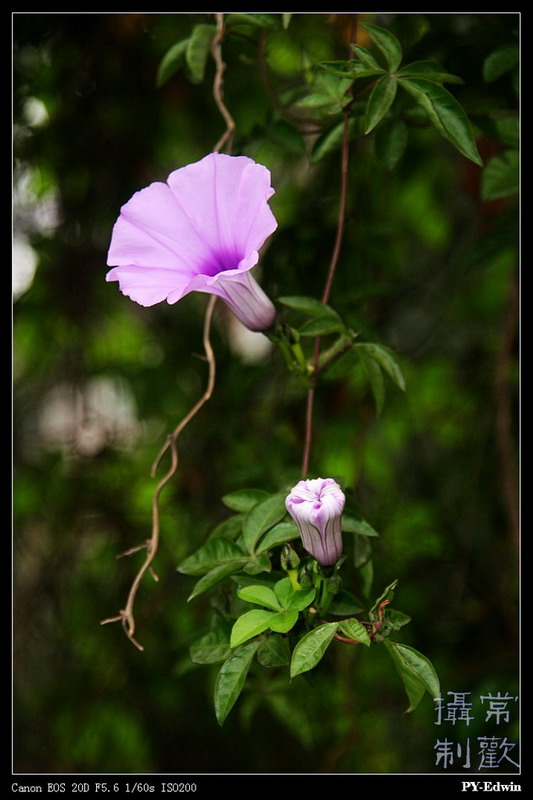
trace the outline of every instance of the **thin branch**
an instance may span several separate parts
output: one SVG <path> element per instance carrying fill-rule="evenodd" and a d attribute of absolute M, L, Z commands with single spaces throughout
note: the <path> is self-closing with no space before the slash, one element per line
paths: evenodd
<path fill-rule="evenodd" d="M 349 108 L 344 108 L 344 114 L 343 135 L 341 153 L 341 181 L 339 207 L 336 236 L 321 300 L 324 304 L 328 302 L 331 292 L 342 245 L 346 218 L 348 179 L 349 147 Z M 314 391 L 319 368 L 320 348 L 320 338 L 316 338 L 314 343 L 313 358 L 313 370 L 311 378 L 313 384 L 309 389 L 307 394 L 305 432 L 304 448 L 302 462 L 301 475 L 303 479 L 308 473 L 312 439 L 312 425 L 314 402 Z"/>
<path fill-rule="evenodd" d="M 218 152 L 227 145 L 227 153 L 231 152 L 232 140 L 235 129 L 235 123 L 231 115 L 224 102 L 224 86 L 223 75 L 226 68 L 225 62 L 223 61 L 221 44 L 225 34 L 224 15 L 220 13 L 216 13 L 217 29 L 210 48 L 216 65 L 216 71 L 213 89 L 213 95 L 217 106 L 226 124 L 226 129 L 214 148 L 214 152 Z"/>
<path fill-rule="evenodd" d="M 210 299 L 206 310 L 203 333 L 203 344 L 206 358 L 209 368 L 207 385 L 203 395 L 167 438 L 166 442 L 157 456 L 152 467 L 152 476 L 154 475 L 164 454 L 170 449 L 171 455 L 171 464 L 168 471 L 158 484 L 154 492 L 152 504 L 152 536 L 145 544 L 131 548 L 121 555 L 129 555 L 145 548 L 147 552 L 145 560 L 134 579 L 129 592 L 125 608 L 121 610 L 118 616 L 101 620 L 102 625 L 112 622 L 121 621 L 126 634 L 130 640 L 139 650 L 144 649 L 134 637 L 135 629 L 134 604 L 138 589 L 147 571 L 151 572 L 156 581 L 157 577 L 153 571 L 152 564 L 158 549 L 160 536 L 160 517 L 159 500 L 161 493 L 176 473 L 179 461 L 177 444 L 180 434 L 210 398 L 214 390 L 216 369 L 214 353 L 210 341 L 210 332 L 214 309 L 217 297 L 213 295 Z"/>

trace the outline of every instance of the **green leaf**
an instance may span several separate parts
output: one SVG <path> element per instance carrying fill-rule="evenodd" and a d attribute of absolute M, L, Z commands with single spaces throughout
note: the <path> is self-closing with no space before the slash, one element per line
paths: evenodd
<path fill-rule="evenodd" d="M 216 32 L 215 25 L 199 24 L 193 28 L 192 33 L 187 46 L 185 57 L 191 80 L 194 83 L 202 83 L 205 74 L 205 70 L 212 40 Z"/>
<path fill-rule="evenodd" d="M 327 114 L 332 114 L 341 112 L 343 108 L 351 99 L 348 90 L 352 84 L 351 80 L 326 72 L 321 72 L 317 76 L 313 85 L 309 90 L 308 94 L 297 101 L 296 106 L 300 108 L 318 109 Z"/>
<path fill-rule="evenodd" d="M 285 296 L 278 298 L 278 302 L 286 306 L 295 310 L 300 311 L 310 316 L 319 318 L 326 316 L 335 319 L 339 319 L 338 313 L 330 306 L 319 301 L 312 297 L 294 296 Z"/>
<path fill-rule="evenodd" d="M 209 539 L 219 538 L 221 537 L 233 541 L 238 538 L 242 530 L 244 515 L 234 515 L 223 521 L 214 528 L 209 535 Z"/>
<path fill-rule="evenodd" d="M 392 583 L 388 585 L 382 593 L 377 599 L 370 610 L 369 615 L 370 620 L 373 621 L 377 619 L 379 614 L 379 607 L 382 603 L 386 601 L 391 602 L 394 598 L 394 592 L 398 583 L 398 578 L 392 582 Z"/>
<path fill-rule="evenodd" d="M 294 627 L 299 615 L 297 610 L 287 610 L 274 615 L 271 620 L 270 625 L 271 630 L 280 633 L 286 633 Z"/>
<path fill-rule="evenodd" d="M 243 489 L 227 494 L 222 497 L 222 502 L 231 509 L 236 511 L 245 513 L 251 509 L 256 504 L 267 497 L 268 495 L 265 491 L 258 489 Z"/>
<path fill-rule="evenodd" d="M 262 13 L 258 13 L 254 14 L 250 13 L 230 13 L 226 19 L 226 26 L 231 27 L 244 24 L 252 25 L 264 28 L 277 28 L 277 23 L 275 15 Z"/>
<path fill-rule="evenodd" d="M 388 636 L 391 633 L 399 630 L 410 622 L 412 618 L 400 611 L 393 609 L 389 606 L 384 609 L 383 623 L 376 638 Z"/>
<path fill-rule="evenodd" d="M 262 585 L 253 585 L 239 589 L 237 593 L 239 598 L 247 602 L 265 607 L 278 612 L 282 607 L 273 590 Z"/>
<path fill-rule="evenodd" d="M 343 322 L 331 316 L 323 316 L 314 319 L 305 324 L 299 331 L 300 335 L 306 337 L 313 337 L 322 336 L 343 331 L 345 327 Z"/>
<path fill-rule="evenodd" d="M 422 78 L 399 78 L 399 83 L 406 91 L 412 95 L 424 110 L 441 135 L 449 141 L 464 155 L 478 165 L 482 165 L 482 161 L 479 155 L 468 117 L 458 102 L 448 91 L 438 84 Z"/>
<path fill-rule="evenodd" d="M 406 124 L 401 120 L 397 120 L 392 122 L 381 125 L 376 132 L 375 143 L 376 154 L 378 158 L 384 165 L 387 169 L 392 170 L 397 164 L 405 151 L 408 138 L 408 129 Z"/>
<path fill-rule="evenodd" d="M 426 690 L 432 698 L 437 698 L 440 694 L 440 686 L 438 677 L 434 668 L 429 659 L 412 647 L 386 639 L 384 643 L 404 684 L 410 703 L 408 712 L 414 711 Z"/>
<path fill-rule="evenodd" d="M 241 561 L 245 555 L 241 549 L 235 543 L 223 538 L 214 538 L 209 540 L 194 553 L 183 561 L 177 569 L 182 573 L 192 575 L 199 575 L 206 574 L 215 567 L 232 562 Z"/>
<path fill-rule="evenodd" d="M 364 611 L 363 605 L 352 594 L 342 589 L 335 597 L 328 609 L 328 613 L 335 616 L 345 616 L 351 614 L 355 614 Z"/>
<path fill-rule="evenodd" d="M 271 570 L 271 563 L 267 552 L 256 554 L 248 560 L 244 569 L 247 574 L 254 576 Z"/>
<path fill-rule="evenodd" d="M 290 670 L 290 675 L 292 679 L 297 675 L 312 669 L 317 665 L 324 655 L 327 649 L 334 637 L 337 630 L 337 623 L 325 623 L 308 632 L 297 644 L 292 655 Z"/>
<path fill-rule="evenodd" d="M 385 116 L 389 110 L 395 98 L 397 89 L 397 82 L 395 78 L 387 74 L 379 80 L 375 85 L 370 95 L 366 112 L 365 123 L 365 135 L 373 130 Z"/>
<path fill-rule="evenodd" d="M 396 356 L 391 349 L 372 343 L 358 343 L 354 345 L 358 352 L 374 359 L 384 370 L 398 387 L 405 392 L 405 379 Z"/>
<path fill-rule="evenodd" d="M 344 128 L 344 121 L 341 120 L 319 136 L 312 148 L 310 155 L 310 160 L 311 164 L 315 164 L 331 153 L 339 149 L 342 145 Z M 349 121 L 349 135 L 350 139 L 361 134 L 363 130 L 362 118 L 359 116 L 355 118 L 351 117 Z"/>
<path fill-rule="evenodd" d="M 209 664 L 222 662 L 232 655 L 229 639 L 229 632 L 222 627 L 218 627 L 209 632 L 190 647 L 190 655 L 191 659 L 194 663 Z"/>
<path fill-rule="evenodd" d="M 232 648 L 237 647 L 252 638 L 258 635 L 269 628 L 272 618 L 277 615 L 270 611 L 259 609 L 255 609 L 241 615 L 234 624 L 231 633 L 230 644 Z"/>
<path fill-rule="evenodd" d="M 243 525 L 243 542 L 249 553 L 253 553 L 258 539 L 270 528 L 284 517 L 287 512 L 285 504 L 286 497 L 286 493 L 279 493 L 270 496 L 253 506 L 246 514 Z"/>
<path fill-rule="evenodd" d="M 463 84 L 464 82 L 460 77 L 446 72 L 440 65 L 432 61 L 416 61 L 404 67 L 397 73 L 398 77 L 419 77 L 428 79 L 437 83 L 448 83 Z"/>
<path fill-rule="evenodd" d="M 363 352 L 360 352 L 361 361 L 371 387 L 376 407 L 376 411 L 378 418 L 381 414 L 384 406 L 385 390 L 385 383 L 382 371 L 380 366 L 374 359 L 366 357 Z"/>
<path fill-rule="evenodd" d="M 372 589 L 374 576 L 373 560 L 371 558 L 358 569 L 361 586 L 361 592 L 365 598 L 369 598 Z"/>
<path fill-rule="evenodd" d="M 293 521 L 289 522 L 280 522 L 270 529 L 259 541 L 256 548 L 256 554 L 258 555 L 272 548 L 293 540 L 299 538 L 299 530 Z"/>
<path fill-rule="evenodd" d="M 257 657 L 259 662 L 262 666 L 270 668 L 286 666 L 290 663 L 290 647 L 287 639 L 280 635 L 273 634 L 263 639 L 257 652 Z"/>
<path fill-rule="evenodd" d="M 499 47 L 487 57 L 483 65 L 483 77 L 486 82 L 492 82 L 511 70 L 519 63 L 519 49 L 517 44 L 507 44 Z"/>
<path fill-rule="evenodd" d="M 493 157 L 486 165 L 483 171 L 481 187 L 481 197 L 483 201 L 488 201 L 500 198 L 512 196 L 519 191 L 519 154 L 517 150 L 508 150 Z"/>
<path fill-rule="evenodd" d="M 343 635 L 351 639 L 359 642 L 368 647 L 372 644 L 367 629 L 357 620 L 353 618 L 339 621 L 338 626 Z"/>
<path fill-rule="evenodd" d="M 240 648 L 223 664 L 216 681 L 214 698 L 217 721 L 222 725 L 239 696 L 244 686 L 249 669 L 260 642 L 256 641 L 247 644 Z"/>
<path fill-rule="evenodd" d="M 187 602 L 191 601 L 203 593 L 211 588 L 226 577 L 240 570 L 247 562 L 247 558 L 245 557 L 213 568 L 197 582 L 192 592 L 188 597 Z"/>
<path fill-rule="evenodd" d="M 354 545 L 353 562 L 356 569 L 358 569 L 365 565 L 372 557 L 373 553 L 372 546 L 368 538 L 368 537 L 356 535 L 354 538 Z"/>
<path fill-rule="evenodd" d="M 269 705 L 272 712 L 278 719 L 304 747 L 310 748 L 314 740 L 314 726 L 310 721 L 305 705 L 297 701 L 289 694 L 282 692 L 274 692 L 270 691 L 265 697 L 265 702 Z"/>
<path fill-rule="evenodd" d="M 293 15 L 292 13 L 283 13 L 282 16 L 282 25 L 283 29 L 287 29 L 289 26 L 291 19 Z"/>
<path fill-rule="evenodd" d="M 374 57 L 367 48 L 356 44 L 352 44 L 351 46 L 353 50 L 356 55 L 364 65 L 377 73 L 383 72 L 382 68 Z"/>
<path fill-rule="evenodd" d="M 316 589 L 309 589 L 295 590 L 292 586 L 290 578 L 284 578 L 275 585 L 274 590 L 279 602 L 283 609 L 301 611 L 308 607 L 312 602 L 316 593 Z"/>
<path fill-rule="evenodd" d="M 167 82 L 174 73 L 185 65 L 185 54 L 190 40 L 187 38 L 176 43 L 169 49 L 161 61 L 157 73 L 156 84 L 159 88 Z"/>
<path fill-rule="evenodd" d="M 359 515 L 352 511 L 343 513 L 341 520 L 341 527 L 344 532 L 354 533 L 362 536 L 371 537 L 378 537 L 379 535 L 369 523 Z"/>
<path fill-rule="evenodd" d="M 379 27 L 373 25 L 369 23 L 360 23 L 361 27 L 367 31 L 374 42 L 385 58 L 388 66 L 391 72 L 395 72 L 401 64 L 403 54 L 401 46 L 399 41 L 391 32 Z"/>

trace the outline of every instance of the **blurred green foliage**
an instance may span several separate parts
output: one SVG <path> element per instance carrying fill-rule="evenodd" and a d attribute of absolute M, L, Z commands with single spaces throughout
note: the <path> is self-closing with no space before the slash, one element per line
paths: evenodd
<path fill-rule="evenodd" d="M 472 728 L 437 727 L 430 698 L 407 717 L 402 682 L 394 683 L 387 654 L 332 647 L 339 682 L 298 677 L 291 687 L 252 671 L 240 705 L 220 730 L 211 708 L 215 670 L 190 663 L 187 647 L 207 630 L 209 597 L 186 604 L 194 582 L 175 568 L 227 514 L 220 496 L 251 485 L 273 492 L 299 478 L 304 418 L 303 390 L 272 351 L 250 354 L 225 311 L 219 307 L 213 336 L 219 376 L 214 396 L 180 439 L 180 471 L 162 498 L 162 541 L 155 566 L 160 582 L 146 578 L 137 597 L 137 634 L 146 651 L 135 651 L 118 625 L 98 625 L 122 607 L 141 555 L 114 557 L 149 537 L 153 488 L 150 466 L 164 438 L 202 393 L 206 376 L 200 336 L 206 297 L 192 294 L 175 306 L 139 307 L 104 281 L 110 232 L 121 206 L 136 190 L 209 152 L 225 128 L 212 98 L 213 60 L 191 75 L 181 65 L 157 86 L 159 65 L 172 46 L 189 38 L 195 25 L 214 25 L 213 14 L 14 14 L 15 363 L 14 368 L 14 769 L 23 772 L 434 772 L 436 738 L 500 734 L 479 714 Z M 413 115 L 404 131 L 403 107 L 391 106 L 402 125 L 385 134 L 352 132 L 346 231 L 331 301 L 350 327 L 396 351 L 408 380 L 404 395 L 387 378 L 384 410 L 378 419 L 368 383 L 363 373 L 335 374 L 317 391 L 311 468 L 319 475 L 343 476 L 365 516 L 382 535 L 374 546 L 374 586 L 381 587 L 398 577 L 399 606 L 413 618 L 404 639 L 432 658 L 446 692 L 518 693 L 517 598 L 517 195 L 517 14 L 457 14 L 366 14 L 363 20 L 395 32 L 409 61 L 433 59 L 464 82 L 450 88 L 470 118 L 485 169 L 465 158 L 421 116 Z M 346 59 L 354 24 L 352 15 L 298 14 L 264 23 L 244 19 L 223 42 L 226 103 L 237 124 L 232 152 L 246 154 L 269 167 L 276 192 L 270 203 L 280 225 L 262 256 L 261 282 L 271 297 L 303 294 L 320 298 L 335 235 L 339 187 L 339 115 L 306 117 L 295 102 L 316 78 L 318 62 Z M 312 144 L 327 133 L 328 145 L 312 159 Z M 515 742 L 518 730 L 511 724 L 504 733 Z M 360 27 L 358 43 L 371 45 Z"/>

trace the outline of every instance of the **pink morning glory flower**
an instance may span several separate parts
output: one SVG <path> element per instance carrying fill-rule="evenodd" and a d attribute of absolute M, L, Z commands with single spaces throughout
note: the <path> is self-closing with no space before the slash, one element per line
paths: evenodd
<path fill-rule="evenodd" d="M 107 273 L 106 281 L 118 280 L 120 291 L 141 305 L 150 306 L 163 301 L 173 304 L 192 291 L 211 293 L 222 298 L 246 327 L 252 330 L 265 331 L 274 324 L 276 313 L 273 304 L 249 272 L 259 259 L 259 249 L 278 225 L 267 202 L 273 193 L 268 169 L 247 157 L 212 153 L 199 161 L 176 170 L 169 175 L 166 183 L 156 182 L 136 193 L 121 209 L 120 216 L 114 225 L 107 263 L 114 268 Z"/>
<path fill-rule="evenodd" d="M 295 485 L 286 499 L 286 508 L 298 527 L 304 548 L 323 566 L 333 565 L 340 558 L 343 546 L 342 539 L 341 518 L 345 503 L 345 496 L 339 484 L 330 478 L 324 479 L 316 479 L 302 480 Z"/>

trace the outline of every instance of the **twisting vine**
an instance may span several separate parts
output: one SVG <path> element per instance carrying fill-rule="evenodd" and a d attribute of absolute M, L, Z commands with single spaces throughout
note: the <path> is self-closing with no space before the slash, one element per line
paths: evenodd
<path fill-rule="evenodd" d="M 146 556 L 131 585 L 125 606 L 118 615 L 102 620 L 100 624 L 115 622 L 121 622 L 125 632 L 132 644 L 140 650 L 144 649 L 134 636 L 136 627 L 134 612 L 134 605 L 138 590 L 148 570 L 156 582 L 159 579 L 152 566 L 159 546 L 160 536 L 160 513 L 159 502 L 161 493 L 175 475 L 179 466 L 178 441 L 180 435 L 211 397 L 215 387 L 216 365 L 214 352 L 210 340 L 211 326 L 217 297 L 213 295 L 209 300 L 205 314 L 203 332 L 203 343 L 205 358 L 208 364 L 208 379 L 204 393 L 171 433 L 167 437 L 152 465 L 150 476 L 154 477 L 163 458 L 169 450 L 171 463 L 167 472 L 155 488 L 152 501 L 152 526 L 151 537 L 144 543 L 128 550 L 117 557 L 123 557 L 146 549 Z M 224 147 L 230 153 L 235 123 L 223 100 L 223 76 L 226 66 L 223 60 L 221 44 L 225 34 L 224 14 L 216 14 L 217 30 L 212 42 L 211 51 L 216 67 L 213 88 L 215 102 L 226 124 L 226 130 L 212 150 L 219 153 Z"/>

